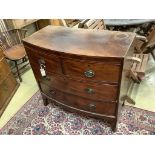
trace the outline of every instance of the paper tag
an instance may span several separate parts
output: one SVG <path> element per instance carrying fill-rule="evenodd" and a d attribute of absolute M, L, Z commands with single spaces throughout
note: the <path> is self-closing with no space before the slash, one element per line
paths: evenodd
<path fill-rule="evenodd" d="M 44 69 L 42 68 L 40 68 L 41 75 L 44 77 L 45 75 L 46 77 L 46 73 Z"/>

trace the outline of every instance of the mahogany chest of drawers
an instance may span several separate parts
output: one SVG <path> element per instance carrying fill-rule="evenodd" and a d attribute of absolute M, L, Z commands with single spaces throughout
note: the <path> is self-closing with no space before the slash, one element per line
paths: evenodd
<path fill-rule="evenodd" d="M 16 91 L 19 85 L 16 80 L 12 73 L 10 68 L 8 64 L 7 63 L 2 51 L 0 51 L 0 116 L 1 116 L 8 104 L 11 99 Z"/>
<path fill-rule="evenodd" d="M 110 121 L 114 130 L 116 128 L 116 124 L 123 100 L 121 99 L 127 92 L 129 86 L 130 80 L 128 76 L 132 63 L 128 58 L 133 55 L 134 45 L 135 33 L 119 32 L 100 30 L 99 31 L 74 28 L 68 28 L 56 26 L 48 26 L 28 37 L 23 40 L 23 43 L 30 61 L 31 66 L 40 89 L 45 105 L 47 105 L 49 100 L 50 100 L 61 106 L 67 110 L 98 118 L 106 119 Z"/>

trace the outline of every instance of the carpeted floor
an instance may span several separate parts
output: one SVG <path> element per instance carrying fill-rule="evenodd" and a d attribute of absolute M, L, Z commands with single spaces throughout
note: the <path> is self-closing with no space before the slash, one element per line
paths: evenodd
<path fill-rule="evenodd" d="M 17 113 L 1 130 L 0 128 L 0 134 L 15 135 L 46 135 L 44 134 L 53 135 L 109 135 L 126 135 L 130 134 L 145 135 L 155 135 L 155 113 L 140 109 L 128 106 L 124 106 L 122 112 L 118 125 L 117 132 L 112 132 L 110 125 L 105 121 L 95 119 L 91 118 L 87 118 L 76 114 L 67 112 L 57 106 L 51 104 L 45 107 L 41 97 L 40 92 L 37 92 Z"/>

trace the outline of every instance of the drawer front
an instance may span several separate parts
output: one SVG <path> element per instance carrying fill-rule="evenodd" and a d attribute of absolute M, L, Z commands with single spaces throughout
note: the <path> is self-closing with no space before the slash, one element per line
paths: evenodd
<path fill-rule="evenodd" d="M 117 100 L 117 90 L 118 90 L 116 85 L 103 84 L 99 83 L 87 82 L 88 83 L 81 81 L 77 81 L 64 77 L 56 75 L 52 74 L 54 75 L 48 75 L 47 78 L 42 78 L 41 81 L 47 85 L 62 91 L 65 92 L 73 94 L 84 97 L 90 99 L 94 100 L 115 101 Z"/>
<path fill-rule="evenodd" d="M 1 58 L 0 65 L 0 83 L 3 81 L 10 72 L 10 68 L 4 57 L 3 58 L 2 60 Z"/>
<path fill-rule="evenodd" d="M 15 79 L 12 75 L 13 74 L 9 74 L 5 80 L 0 84 L 0 108 L 3 106 L 8 99 L 12 92 L 15 88 L 17 84 L 16 80 Z"/>
<path fill-rule="evenodd" d="M 89 80 L 100 81 L 104 81 L 113 83 L 114 82 L 118 83 L 120 76 L 121 68 L 120 64 L 111 64 L 107 62 L 107 63 L 92 62 L 84 61 L 65 60 L 63 60 L 63 61 L 63 67 L 65 74 L 74 78 L 81 78 Z"/>
<path fill-rule="evenodd" d="M 115 112 L 116 104 L 105 102 L 98 102 L 88 99 L 87 99 L 73 95 L 62 92 L 57 90 L 53 88 L 51 88 L 42 83 L 40 83 L 41 88 L 42 92 L 51 98 L 55 99 L 55 100 L 72 107 L 83 110 L 88 111 L 94 113 L 109 115 L 114 116 L 115 114 Z"/>
<path fill-rule="evenodd" d="M 61 68 L 61 66 L 60 59 L 54 55 L 49 55 L 44 52 L 34 51 L 27 48 L 25 48 L 29 59 L 30 61 L 31 66 L 32 64 L 36 64 L 38 68 L 44 67 L 43 68 L 46 70 L 50 72 L 61 73 L 62 73 Z"/>

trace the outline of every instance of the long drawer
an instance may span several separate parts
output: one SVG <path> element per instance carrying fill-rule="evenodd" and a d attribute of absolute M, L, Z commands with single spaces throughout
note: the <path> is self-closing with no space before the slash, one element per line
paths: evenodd
<path fill-rule="evenodd" d="M 47 78 L 42 78 L 41 81 L 47 85 L 62 91 L 65 92 L 73 94 L 90 99 L 97 100 L 112 101 L 116 101 L 117 99 L 118 86 L 114 85 L 98 83 L 89 82 L 77 81 L 68 78 L 53 74 L 54 75 L 49 74 L 48 76 L 47 74 Z"/>
<path fill-rule="evenodd" d="M 63 59 L 63 69 L 65 74 L 74 78 L 78 78 L 78 79 L 82 78 L 84 79 L 96 81 L 103 81 L 111 83 L 118 83 L 120 78 L 121 66 L 120 64 L 116 64 L 111 62 L 105 62 L 107 63 L 102 62 L 98 62 L 84 61 L 71 60 L 67 59 Z"/>
<path fill-rule="evenodd" d="M 16 79 L 13 77 L 11 73 L 6 77 L 6 78 L 0 85 L 0 107 L 1 109 L 4 104 L 9 98 L 13 91 L 17 85 Z"/>
<path fill-rule="evenodd" d="M 1 83 L 5 78 L 11 71 L 8 64 L 7 63 L 4 57 L 3 57 L 0 62 L 0 85 Z"/>
<path fill-rule="evenodd" d="M 116 104 L 112 103 L 104 102 L 101 101 L 99 102 L 88 99 L 82 98 L 83 97 L 78 97 L 75 95 L 73 95 L 59 91 L 56 89 L 49 87 L 46 85 L 42 83 L 40 83 L 41 91 L 49 97 L 57 101 L 72 107 L 83 110 L 88 111 L 93 113 L 102 114 L 106 115 L 115 116 L 115 114 Z"/>
<path fill-rule="evenodd" d="M 42 77 L 39 68 L 34 64 L 33 63 L 32 68 L 37 79 L 38 80 L 49 86 L 53 87 L 64 92 L 65 92 L 88 98 L 95 100 L 114 101 L 118 100 L 117 99 L 118 90 L 118 86 L 116 85 L 105 84 L 101 82 L 93 82 L 80 80 L 76 80 L 69 78 L 66 76 L 56 74 L 52 73 L 46 72 L 46 77 Z"/>

